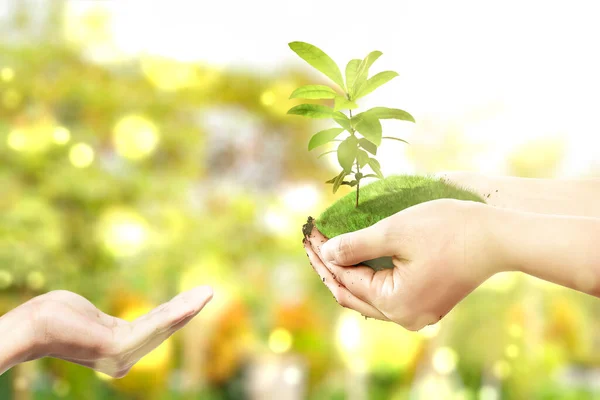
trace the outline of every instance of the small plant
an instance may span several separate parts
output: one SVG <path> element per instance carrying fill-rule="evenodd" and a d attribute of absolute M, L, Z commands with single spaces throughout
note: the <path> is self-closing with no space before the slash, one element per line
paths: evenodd
<path fill-rule="evenodd" d="M 340 173 L 325 183 L 333 184 L 333 193 L 336 193 L 340 186 L 345 185 L 356 188 L 355 208 L 359 205 L 361 180 L 369 177 L 380 179 L 384 178 L 376 156 L 383 139 L 397 140 L 406 143 L 403 139 L 383 135 L 380 119 L 394 119 L 415 122 L 413 117 L 407 112 L 399 109 L 383 107 L 375 107 L 357 114 L 358 105 L 356 101 L 364 97 L 391 80 L 399 74 L 393 71 L 384 71 L 376 74 L 369 78 L 369 70 L 373 63 L 383 54 L 379 51 L 373 51 L 363 59 L 353 59 L 348 62 L 345 71 L 345 81 L 337 64 L 325 53 L 314 45 L 302 42 L 292 42 L 288 45 L 295 53 L 313 67 L 331 79 L 338 86 L 334 88 L 323 85 L 305 85 L 293 91 L 290 98 L 314 100 L 328 99 L 333 100 L 333 108 L 318 104 L 301 104 L 289 109 L 288 114 L 325 119 L 330 118 L 340 126 L 323 130 L 313 135 L 308 144 L 308 150 L 310 151 L 330 142 L 339 141 L 338 149 L 323 153 L 318 157 L 335 152 L 341 169 Z M 343 132 L 348 132 L 346 137 L 339 139 Z M 372 172 L 364 173 L 367 165 Z M 353 177 L 347 180 L 348 175 Z"/>

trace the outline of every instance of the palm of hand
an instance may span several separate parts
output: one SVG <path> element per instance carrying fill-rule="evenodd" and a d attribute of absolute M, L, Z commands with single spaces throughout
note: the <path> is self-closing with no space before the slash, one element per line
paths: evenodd
<path fill-rule="evenodd" d="M 105 314 L 83 297 L 69 291 L 54 291 L 37 297 L 26 304 L 29 310 L 30 323 L 33 327 L 37 352 L 35 358 L 42 356 L 50 356 L 89 367 L 114 377 L 123 377 L 135 363 L 182 327 L 198 313 L 212 297 L 212 291 L 205 287 L 199 287 L 181 294 L 134 321 L 130 322 Z"/>

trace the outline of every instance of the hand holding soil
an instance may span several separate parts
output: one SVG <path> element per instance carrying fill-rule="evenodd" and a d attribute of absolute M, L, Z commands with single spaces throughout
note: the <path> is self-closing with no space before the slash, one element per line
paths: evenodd
<path fill-rule="evenodd" d="M 462 186 L 485 198 L 487 203 L 448 199 L 433 200 L 409 207 L 362 229 L 337 235 L 329 241 L 314 227 L 303 243 L 313 267 L 341 305 L 355 310 L 366 316 L 395 322 L 411 330 L 417 330 L 442 318 L 463 298 L 496 272 L 518 271 L 600 298 L 600 250 L 596 242 L 600 236 L 600 206 L 597 201 L 600 190 L 600 180 L 551 180 L 504 177 L 492 178 L 470 173 L 440 173 L 447 183 Z M 382 257 L 391 257 L 394 268 L 377 270 L 358 263 Z"/>
<path fill-rule="evenodd" d="M 502 267 L 501 256 L 492 244 L 485 223 L 486 206 L 477 202 L 443 199 L 420 204 L 397 213 L 367 228 L 338 236 L 328 241 L 315 227 L 305 241 L 304 245 L 313 267 L 341 305 L 355 310 L 368 317 L 393 321 L 411 330 L 418 330 L 426 325 L 436 323 L 463 298 Z M 387 256 L 392 256 L 394 268 L 377 271 L 363 265 L 354 266 L 362 261 Z"/>

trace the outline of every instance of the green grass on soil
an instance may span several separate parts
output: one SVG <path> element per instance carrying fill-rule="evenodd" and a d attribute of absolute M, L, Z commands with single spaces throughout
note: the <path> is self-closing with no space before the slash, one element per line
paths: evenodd
<path fill-rule="evenodd" d="M 446 198 L 481 202 L 485 202 L 479 195 L 438 179 L 424 176 L 402 175 L 398 176 L 392 176 L 371 183 L 361 188 L 358 208 L 355 207 L 356 192 L 353 191 L 340 199 L 324 211 L 315 221 L 316 226 L 322 234 L 329 238 L 368 227 L 381 220 L 409 207 L 428 201 Z"/>

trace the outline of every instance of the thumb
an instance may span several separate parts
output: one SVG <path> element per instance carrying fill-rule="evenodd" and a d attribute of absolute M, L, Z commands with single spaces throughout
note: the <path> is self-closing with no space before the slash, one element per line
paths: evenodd
<path fill-rule="evenodd" d="M 385 225 L 380 222 L 370 227 L 357 231 L 334 237 L 323 244 L 321 248 L 321 256 L 323 261 L 342 266 L 352 266 L 364 261 L 386 256 L 394 255 L 393 241 L 390 241 L 387 237 Z"/>

